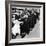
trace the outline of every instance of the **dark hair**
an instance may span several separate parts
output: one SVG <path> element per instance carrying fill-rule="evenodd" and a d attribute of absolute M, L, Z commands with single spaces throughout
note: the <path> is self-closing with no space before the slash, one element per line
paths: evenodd
<path fill-rule="evenodd" d="M 39 14 L 41 13 L 36 12 L 35 11 L 36 15 L 35 14 L 31 14 L 31 11 L 30 13 L 30 17 L 29 15 L 27 20 L 26 22 L 23 18 L 23 23 L 24 21 L 23 25 L 20 25 L 21 32 L 21 36 L 23 32 L 24 33 L 29 34 L 30 30 L 30 28 L 33 29 L 37 21 L 37 18 L 39 21 Z M 32 31 L 32 30 L 31 29 L 31 31 Z"/>

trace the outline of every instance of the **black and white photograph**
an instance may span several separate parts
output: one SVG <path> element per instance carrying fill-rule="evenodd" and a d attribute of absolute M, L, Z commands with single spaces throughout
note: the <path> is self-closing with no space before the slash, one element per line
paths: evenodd
<path fill-rule="evenodd" d="M 44 10 L 44 3 L 38 3 L 24 2 L 24 3 L 20 1 L 21 2 L 10 2 L 8 5 L 8 44 L 20 44 L 18 43 L 23 44 L 24 42 L 24 44 L 28 43 L 26 44 L 31 43 L 44 43 L 44 34 L 45 32 L 44 25 L 45 27 L 44 22 L 45 13 L 44 15 L 45 10 L 44 12 L 45 8 Z"/>
<path fill-rule="evenodd" d="M 11 12 L 12 16 L 12 39 L 27 38 L 35 37 L 39 37 L 41 35 L 39 34 L 35 35 L 34 32 L 35 34 L 34 30 L 35 31 L 40 33 L 39 30 L 40 30 L 39 26 L 40 28 L 40 22 L 39 24 L 40 19 L 39 15 L 40 17 L 40 9 L 38 7 L 37 9 L 33 8 L 28 8 L 18 7 L 14 7 L 16 8 L 12 8 L 12 14 Z M 34 34 L 31 33 L 32 31 L 33 33 Z M 38 30 L 39 31 L 37 31 L 37 30 Z M 34 36 L 33 37 L 33 35 L 34 35 Z"/>

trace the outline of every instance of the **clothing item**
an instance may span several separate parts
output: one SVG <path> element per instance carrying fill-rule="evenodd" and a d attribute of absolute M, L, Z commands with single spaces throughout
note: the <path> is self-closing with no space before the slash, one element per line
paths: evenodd
<path fill-rule="evenodd" d="M 14 24 L 15 24 L 12 29 L 12 32 L 15 36 L 17 32 L 19 35 L 20 33 L 20 23 L 24 23 L 17 20 L 14 20 Z"/>

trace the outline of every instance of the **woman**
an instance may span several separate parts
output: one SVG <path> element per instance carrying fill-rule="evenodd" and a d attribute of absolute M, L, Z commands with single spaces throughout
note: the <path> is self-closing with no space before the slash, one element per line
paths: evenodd
<path fill-rule="evenodd" d="M 21 22 L 16 19 L 16 20 L 13 21 L 14 25 L 12 28 L 12 34 L 16 36 L 19 34 L 20 34 L 20 24 L 24 22 Z"/>

